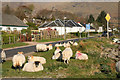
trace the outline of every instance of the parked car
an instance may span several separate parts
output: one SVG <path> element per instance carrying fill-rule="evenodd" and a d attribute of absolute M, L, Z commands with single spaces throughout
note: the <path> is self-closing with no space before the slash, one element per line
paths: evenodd
<path fill-rule="evenodd" d="M 103 37 L 107 37 L 107 31 L 104 31 L 101 36 Z M 113 33 L 109 32 L 109 36 L 113 36 Z"/>

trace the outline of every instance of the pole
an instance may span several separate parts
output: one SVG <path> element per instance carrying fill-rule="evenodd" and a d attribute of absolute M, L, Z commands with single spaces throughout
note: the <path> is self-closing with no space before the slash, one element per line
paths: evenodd
<path fill-rule="evenodd" d="M 109 28 L 109 22 L 107 20 L 107 38 L 109 38 L 109 30 L 108 32 Z"/>
<path fill-rule="evenodd" d="M 65 18 L 64 21 L 64 33 L 65 31 L 64 35 L 64 39 L 66 39 L 66 31 L 65 22 Z"/>

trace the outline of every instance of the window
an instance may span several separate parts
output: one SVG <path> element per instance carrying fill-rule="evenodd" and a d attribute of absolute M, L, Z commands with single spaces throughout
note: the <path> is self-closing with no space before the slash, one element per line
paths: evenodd
<path fill-rule="evenodd" d="M 0 27 L 0 30 L 2 30 L 2 27 Z"/>
<path fill-rule="evenodd" d="M 13 30 L 17 30 L 17 28 L 13 28 Z"/>

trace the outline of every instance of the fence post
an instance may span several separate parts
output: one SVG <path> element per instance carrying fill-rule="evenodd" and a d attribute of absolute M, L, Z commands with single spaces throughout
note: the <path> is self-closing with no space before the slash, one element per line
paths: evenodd
<path fill-rule="evenodd" d="M 14 37 L 14 44 L 15 42 L 15 35 Z"/>
<path fill-rule="evenodd" d="M 9 38 L 9 45 L 10 43 L 11 39 L 10 41 L 10 35 Z"/>

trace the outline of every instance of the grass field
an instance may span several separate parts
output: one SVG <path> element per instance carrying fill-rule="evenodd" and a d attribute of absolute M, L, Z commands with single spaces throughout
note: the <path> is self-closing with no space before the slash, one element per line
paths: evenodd
<path fill-rule="evenodd" d="M 106 58 L 108 59 L 102 58 L 100 58 L 100 54 L 101 50 L 100 46 L 108 47 L 113 48 L 117 46 L 110 44 L 110 40 L 109 40 L 105 38 L 93 38 L 95 39 L 84 40 L 79 42 L 79 46 L 75 47 L 72 46 L 71 48 L 72 48 L 74 54 L 72 59 L 71 59 L 69 64 L 65 64 L 62 62 L 54 60 L 51 59 L 52 56 L 54 51 L 55 51 L 55 48 L 47 52 L 42 52 L 34 53 L 33 55 L 37 56 L 41 56 L 46 58 L 47 59 L 47 63 L 43 65 L 44 69 L 43 71 L 35 72 L 25 72 L 21 71 L 19 74 L 19 71 L 15 71 L 15 70 L 11 68 L 12 64 L 12 61 L 8 61 L 3 64 L 2 67 L 3 67 L 2 70 L 3 73 L 2 74 L 3 77 L 22 77 L 39 78 L 116 78 L 115 63 L 112 59 Z M 87 61 L 77 60 L 74 59 L 75 55 L 75 52 L 78 50 L 82 51 L 82 52 L 87 54 L 89 58 Z M 60 49 L 64 50 L 63 46 L 62 48 L 61 46 Z"/>
<path fill-rule="evenodd" d="M 14 48 L 15 47 L 29 45 L 27 43 L 19 42 L 15 43 L 2 45 L 2 47 L 3 49 L 8 48 Z"/>

